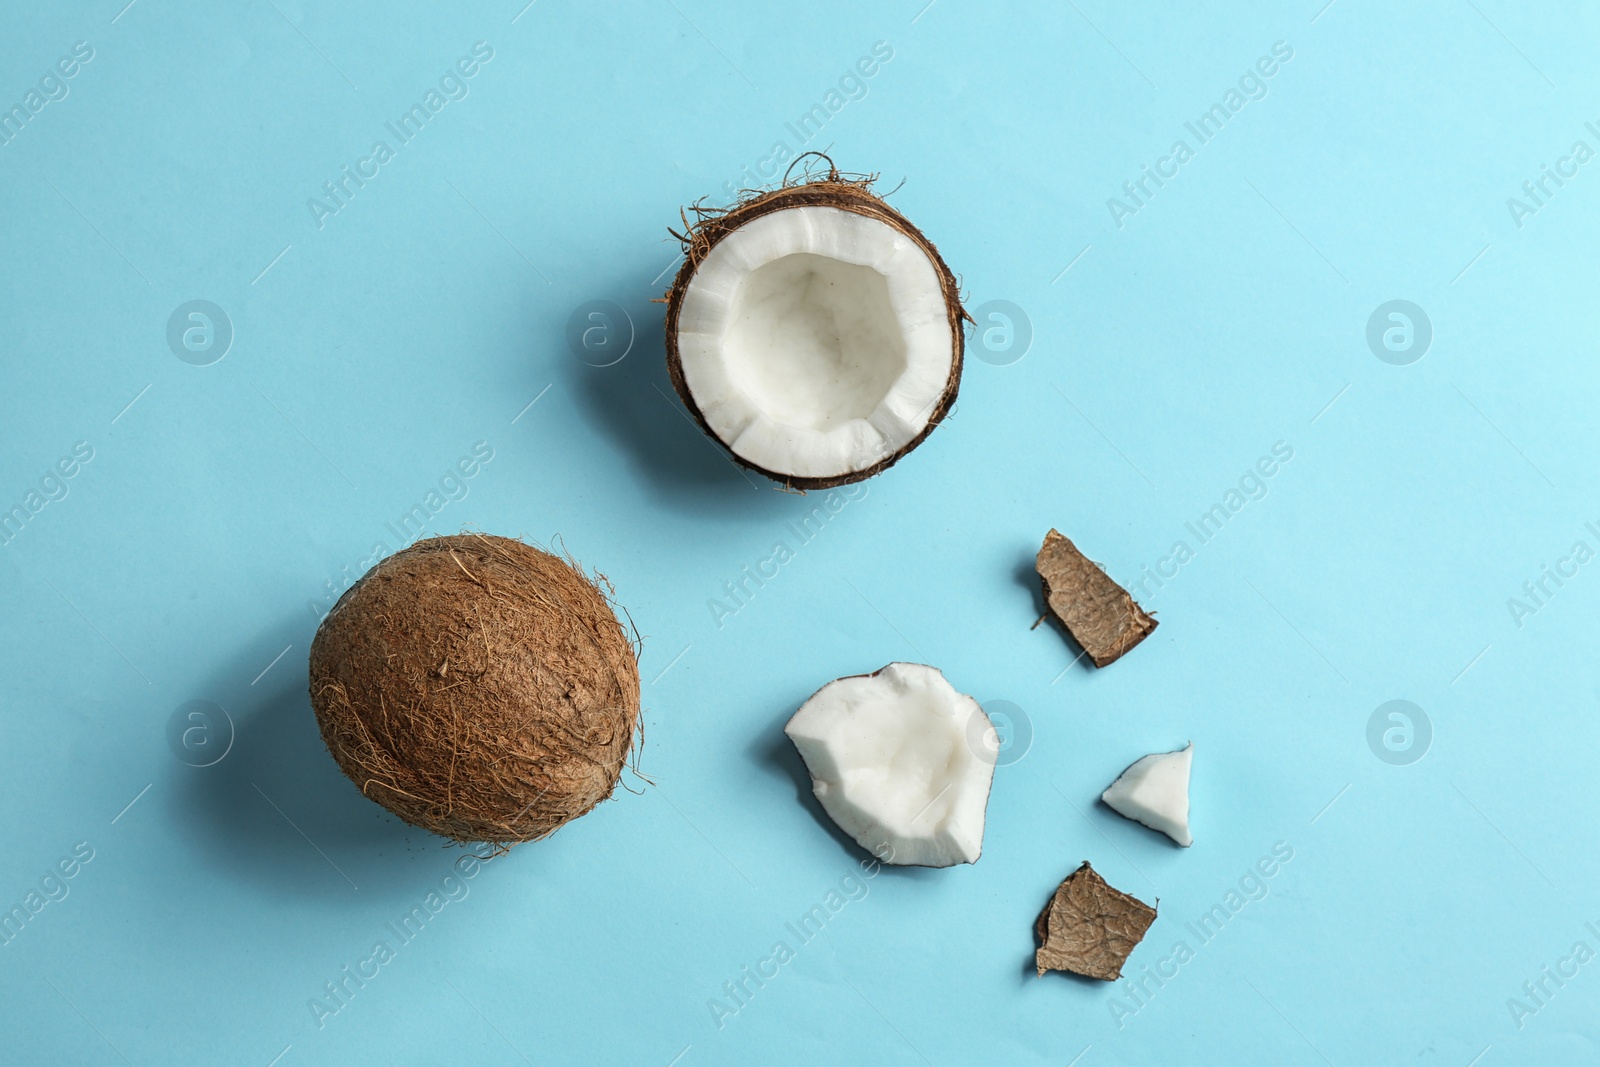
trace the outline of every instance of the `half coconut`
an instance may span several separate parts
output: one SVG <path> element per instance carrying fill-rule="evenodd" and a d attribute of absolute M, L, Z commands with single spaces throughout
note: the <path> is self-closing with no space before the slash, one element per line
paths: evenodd
<path fill-rule="evenodd" d="M 894 464 L 924 440 L 955 403 L 963 361 L 963 311 L 954 275 L 922 232 L 870 190 L 871 177 L 842 177 L 831 165 L 827 177 L 752 194 L 730 209 L 693 208 L 697 221 L 680 234 L 686 257 L 667 296 L 665 344 L 672 383 L 698 424 L 741 465 L 796 489 L 822 489 L 864 480 Z"/>

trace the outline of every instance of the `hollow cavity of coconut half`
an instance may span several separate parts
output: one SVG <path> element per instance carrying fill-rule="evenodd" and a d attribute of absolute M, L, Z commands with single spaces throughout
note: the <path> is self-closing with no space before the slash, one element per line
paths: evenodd
<path fill-rule="evenodd" d="M 700 220 L 681 236 L 687 256 L 667 296 L 666 351 L 672 383 L 700 426 L 743 466 L 796 489 L 823 489 L 861 481 L 891 466 L 923 441 L 955 404 L 963 360 L 962 310 L 956 278 L 921 231 L 869 190 L 870 179 L 843 179 L 833 170 L 828 177 L 759 194 L 726 211 L 696 209 Z"/>

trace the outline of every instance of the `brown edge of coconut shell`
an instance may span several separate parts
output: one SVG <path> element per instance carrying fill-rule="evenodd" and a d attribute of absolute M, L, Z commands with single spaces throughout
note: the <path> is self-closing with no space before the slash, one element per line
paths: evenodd
<path fill-rule="evenodd" d="M 699 427 L 740 466 L 778 482 L 787 490 L 827 489 L 863 481 L 885 470 L 916 448 L 942 421 L 956 402 L 964 360 L 963 321 L 974 322 L 962 305 L 958 281 L 936 249 L 917 227 L 870 190 L 878 176 L 841 174 L 830 161 L 826 177 L 787 179 L 777 189 L 747 191 L 733 206 L 724 208 L 695 204 L 681 212 L 684 231 L 668 230 L 682 244 L 685 259 L 666 295 L 665 345 L 668 370 L 673 386 Z M 770 471 L 738 455 L 711 429 L 684 378 L 677 339 L 679 315 L 685 294 L 701 262 L 718 243 L 743 226 L 772 212 L 806 206 L 832 207 L 879 220 L 916 243 L 934 264 L 945 300 L 953 341 L 953 363 L 947 383 L 923 429 L 900 449 L 864 469 L 829 477 L 803 477 Z"/>

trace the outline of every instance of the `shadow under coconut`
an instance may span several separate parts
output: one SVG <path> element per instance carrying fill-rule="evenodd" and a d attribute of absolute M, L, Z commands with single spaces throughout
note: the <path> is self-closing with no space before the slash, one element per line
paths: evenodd
<path fill-rule="evenodd" d="M 265 893 L 300 898 L 400 900 L 413 893 L 416 880 L 443 872 L 461 846 L 406 824 L 370 800 L 341 772 L 321 739 L 306 685 L 306 657 L 313 629 L 297 625 L 282 640 L 293 643 L 288 653 L 256 687 L 244 682 L 260 664 L 240 661 L 218 672 L 207 698 L 223 705 L 233 725 L 232 744 L 223 758 L 210 766 L 192 767 L 176 761 L 168 816 L 208 863 L 226 877 L 256 886 Z"/>
<path fill-rule="evenodd" d="M 1016 584 L 1028 590 L 1033 613 L 1031 617 L 1035 619 L 1048 615 L 1049 611 L 1040 576 L 1036 568 L 1036 556 L 1028 555 L 1017 563 L 1013 572 L 1013 577 Z"/>
<path fill-rule="evenodd" d="M 747 753 L 756 764 L 773 773 L 791 780 L 795 788 L 796 799 L 829 834 L 852 862 L 870 861 L 873 855 L 838 826 L 822 807 L 814 794 L 811 777 L 794 745 L 784 733 L 781 724 L 762 732 L 747 749 Z M 938 877 L 938 869 L 920 866 L 883 863 L 878 867 L 879 873 L 916 880 Z"/>
<path fill-rule="evenodd" d="M 677 396 L 666 369 L 661 305 L 649 305 L 649 312 L 636 316 L 636 337 L 632 349 L 619 363 L 603 367 L 590 366 L 570 355 L 566 361 L 566 384 L 584 418 L 623 444 L 641 479 L 657 491 L 665 503 L 693 514 L 765 521 L 781 507 L 786 495 L 770 480 L 737 466 L 711 437 L 704 433 Z"/>

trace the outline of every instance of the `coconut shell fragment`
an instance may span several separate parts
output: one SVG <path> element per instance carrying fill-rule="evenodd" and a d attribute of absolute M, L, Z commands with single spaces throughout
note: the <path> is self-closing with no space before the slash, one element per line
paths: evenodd
<path fill-rule="evenodd" d="M 1104 667 L 1120 658 L 1152 632 L 1159 623 L 1136 603 L 1129 593 L 1079 551 L 1072 541 L 1051 528 L 1036 558 L 1036 568 L 1042 580 L 1048 608 L 1098 667 Z"/>
<path fill-rule="evenodd" d="M 1106 883 L 1086 861 L 1062 882 L 1036 921 L 1035 932 L 1039 945 L 1036 954 L 1036 971 L 1041 976 L 1048 970 L 1061 970 L 1108 982 L 1120 979 L 1122 966 L 1157 917 L 1156 909 Z"/>

